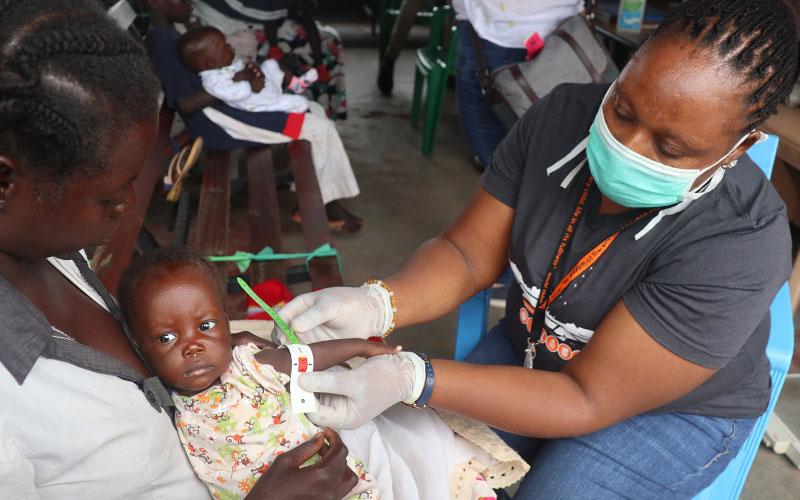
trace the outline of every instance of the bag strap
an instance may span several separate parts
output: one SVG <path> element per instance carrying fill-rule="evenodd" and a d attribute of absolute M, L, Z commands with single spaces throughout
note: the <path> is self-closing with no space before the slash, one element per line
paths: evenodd
<path fill-rule="evenodd" d="M 553 31 L 552 35 L 558 36 L 564 40 L 572 49 L 581 61 L 589 73 L 594 83 L 598 83 L 602 82 L 602 76 L 595 67 L 587 54 L 574 38 L 567 32 L 559 28 Z"/>
<path fill-rule="evenodd" d="M 538 97 L 534 90 L 533 90 L 524 76 L 521 72 L 518 65 L 514 64 L 509 67 L 510 72 L 519 87 L 520 87 L 531 102 L 534 102 L 538 100 Z"/>
<path fill-rule="evenodd" d="M 474 28 L 472 27 L 471 23 L 467 22 L 467 25 L 472 33 L 472 41 L 477 69 L 476 76 L 479 82 L 482 91 L 485 95 L 491 84 L 490 74 L 483 49 L 483 44 L 481 39 Z"/>

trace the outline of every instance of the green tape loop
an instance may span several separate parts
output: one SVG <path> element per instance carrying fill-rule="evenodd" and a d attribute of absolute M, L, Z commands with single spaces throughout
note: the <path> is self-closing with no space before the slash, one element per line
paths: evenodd
<path fill-rule="evenodd" d="M 237 280 L 240 287 L 270 316 L 278 327 L 284 332 L 291 344 L 301 344 L 301 343 L 295 334 L 287 324 L 282 319 L 277 312 L 262 300 L 247 284 L 240 276 Z"/>

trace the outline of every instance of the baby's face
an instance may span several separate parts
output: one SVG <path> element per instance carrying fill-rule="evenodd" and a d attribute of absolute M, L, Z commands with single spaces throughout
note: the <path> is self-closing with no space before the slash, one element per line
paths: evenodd
<path fill-rule="evenodd" d="M 206 55 L 208 63 L 208 69 L 220 68 L 232 64 L 235 54 L 230 44 L 228 44 L 226 38 L 222 33 L 218 31 L 208 36 L 206 43 Z"/>
<path fill-rule="evenodd" d="M 185 395 L 193 395 L 213 385 L 228 367 L 232 358 L 232 350 L 228 320 L 219 296 L 211 279 L 196 268 L 185 267 L 161 277 L 145 278 L 138 285 L 142 287 L 135 299 L 130 324 L 135 339 L 142 353 L 162 381 Z"/>

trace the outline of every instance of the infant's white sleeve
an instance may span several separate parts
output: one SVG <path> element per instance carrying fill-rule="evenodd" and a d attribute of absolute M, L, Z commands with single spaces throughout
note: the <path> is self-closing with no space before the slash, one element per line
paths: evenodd
<path fill-rule="evenodd" d="M 246 81 L 234 82 L 233 79 L 234 73 L 222 70 L 208 70 L 200 73 L 203 89 L 211 95 L 225 102 L 233 102 L 242 100 L 250 97 L 253 93 L 250 83 Z"/>
<path fill-rule="evenodd" d="M 0 498 L 27 500 L 36 500 L 40 499 L 35 482 L 35 475 L 32 463 L 23 455 L 3 424 L 0 422 Z"/>

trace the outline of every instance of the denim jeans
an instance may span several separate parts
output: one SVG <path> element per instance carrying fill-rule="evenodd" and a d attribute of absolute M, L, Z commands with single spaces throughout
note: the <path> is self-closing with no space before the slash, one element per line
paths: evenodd
<path fill-rule="evenodd" d="M 496 115 L 483 94 L 476 76 L 477 66 L 474 55 L 473 39 L 476 35 L 468 23 L 461 23 L 457 50 L 456 79 L 456 95 L 460 121 L 468 141 L 484 167 L 488 165 L 489 158 L 507 133 L 507 129 Z M 506 48 L 482 39 L 487 66 L 490 71 L 498 67 L 524 60 L 527 53 L 525 49 Z"/>
<path fill-rule="evenodd" d="M 521 436 L 498 430 L 498 434 L 530 463 L 531 468 L 514 497 L 515 500 L 540 499 L 607 499 L 630 498 L 637 500 L 663 498 L 671 499 L 692 498 L 713 481 L 736 455 L 758 419 L 735 419 L 673 413 L 654 415 L 638 415 L 591 434 L 571 438 L 539 439 Z M 485 336 L 465 361 L 480 364 L 521 365 L 523 356 L 513 350 L 502 321 Z M 543 396 L 536 398 L 546 405 L 548 400 Z"/>

